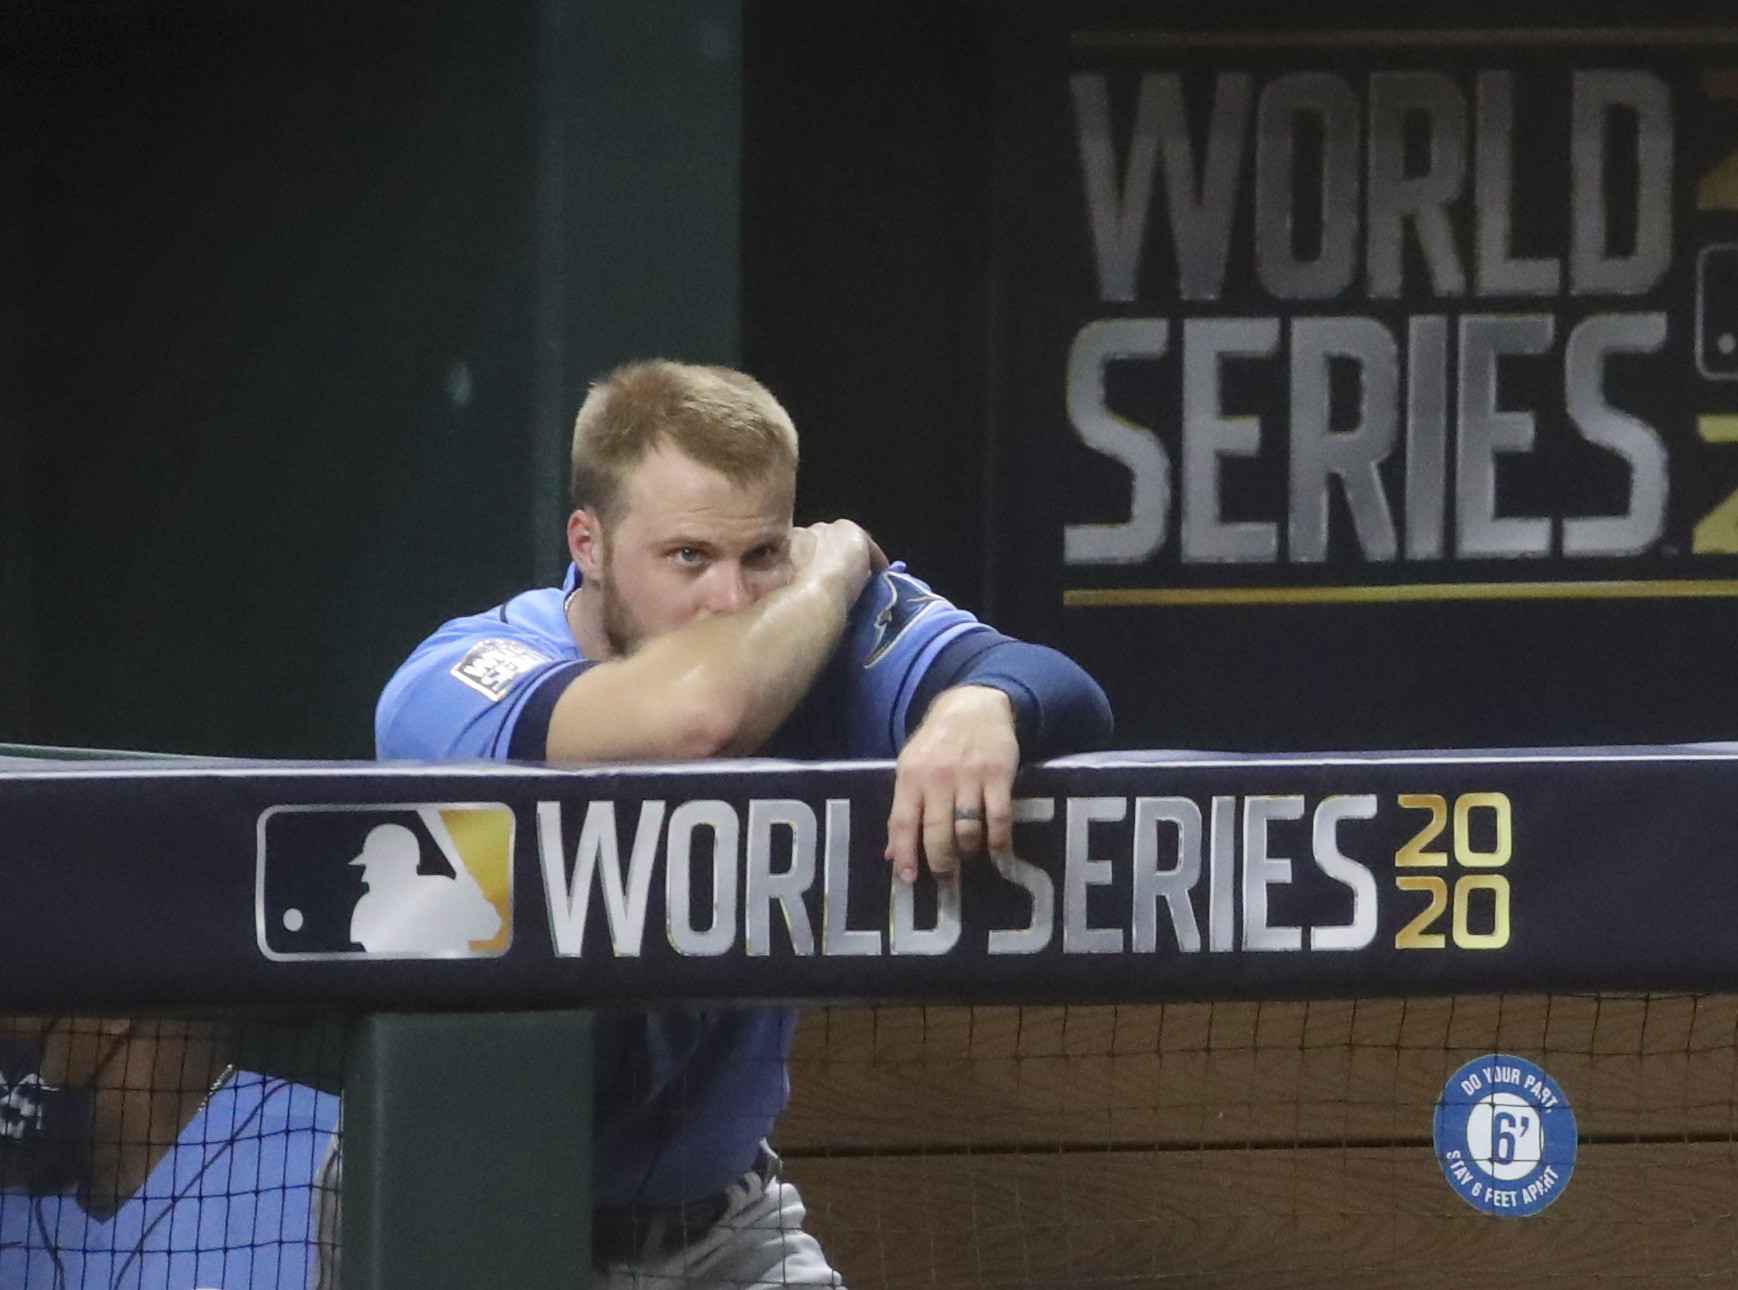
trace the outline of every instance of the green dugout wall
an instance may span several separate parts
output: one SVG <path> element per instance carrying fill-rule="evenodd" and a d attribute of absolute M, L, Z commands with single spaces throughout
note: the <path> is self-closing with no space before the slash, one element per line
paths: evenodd
<path fill-rule="evenodd" d="M 23 326 L 6 329 L 7 370 L 16 378 L 0 438 L 0 737 L 51 744 L 277 756 L 370 756 L 372 701 L 396 664 L 433 625 L 560 574 L 567 427 L 590 376 L 625 358 L 654 352 L 701 361 L 736 361 L 741 21 L 734 0 L 442 0 L 364 4 L 255 8 L 151 3 L 108 11 L 23 11 L 14 27 L 0 146 L 32 185 L 9 190 L 0 252 L 18 250 L 10 290 Z"/>

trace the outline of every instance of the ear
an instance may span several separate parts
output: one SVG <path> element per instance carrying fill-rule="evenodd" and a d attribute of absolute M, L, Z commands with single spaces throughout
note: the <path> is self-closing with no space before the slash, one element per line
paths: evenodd
<path fill-rule="evenodd" d="M 601 521 L 591 509 L 579 509 L 570 514 L 566 531 L 568 551 L 584 580 L 596 578 L 604 563 L 606 538 Z"/>

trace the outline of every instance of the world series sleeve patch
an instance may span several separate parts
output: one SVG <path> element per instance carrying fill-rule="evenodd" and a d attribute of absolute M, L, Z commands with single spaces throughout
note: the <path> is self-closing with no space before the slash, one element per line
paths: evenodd
<path fill-rule="evenodd" d="M 519 642 L 508 639 L 490 638 L 476 643 L 450 671 L 453 676 L 493 701 L 498 701 L 507 695 L 518 677 L 540 666 L 554 661 L 552 657 Z"/>

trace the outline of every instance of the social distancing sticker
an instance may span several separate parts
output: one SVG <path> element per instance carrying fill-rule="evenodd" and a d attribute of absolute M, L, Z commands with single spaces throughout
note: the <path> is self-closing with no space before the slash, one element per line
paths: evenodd
<path fill-rule="evenodd" d="M 1523 1217 L 1541 1212 L 1561 1195 L 1573 1171 L 1578 1143 L 1575 1119 L 1564 1091 L 1537 1064 L 1510 1054 L 1491 1054 L 1465 1063 L 1450 1078 L 1436 1106 L 1433 1137 L 1437 1155 L 1450 1186 L 1475 1209 L 1499 1216 Z"/>

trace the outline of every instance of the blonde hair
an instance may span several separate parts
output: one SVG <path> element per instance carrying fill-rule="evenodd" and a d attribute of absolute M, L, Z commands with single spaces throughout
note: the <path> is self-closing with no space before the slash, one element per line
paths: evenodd
<path fill-rule="evenodd" d="M 591 510 L 608 526 L 619 517 L 621 483 L 629 470 L 654 449 L 666 443 L 739 484 L 757 483 L 785 471 L 794 476 L 798 459 L 797 432 L 787 412 L 764 386 L 749 376 L 727 368 L 692 365 L 658 359 L 624 364 L 593 384 L 576 418 L 571 457 L 571 485 L 574 508 Z"/>

